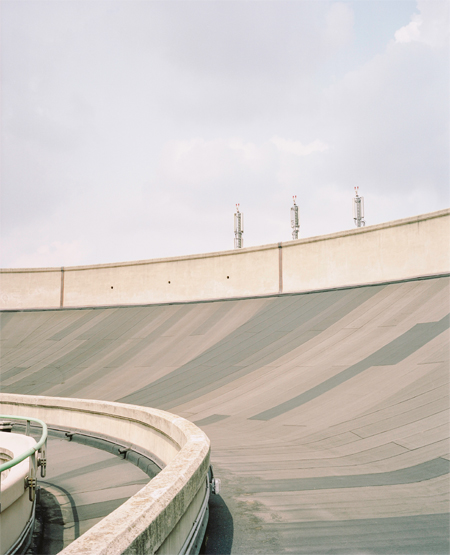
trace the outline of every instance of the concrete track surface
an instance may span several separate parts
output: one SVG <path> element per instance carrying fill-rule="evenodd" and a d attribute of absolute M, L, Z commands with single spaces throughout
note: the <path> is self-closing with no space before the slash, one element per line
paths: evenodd
<path fill-rule="evenodd" d="M 212 457 L 215 473 L 224 483 L 223 495 L 213 498 L 204 553 L 269 554 L 443 554 L 449 552 L 449 277 L 303 294 L 236 300 L 134 307 L 57 310 L 2 313 L 2 390 L 6 392 L 103 399 L 162 408 L 188 418 L 205 430 L 212 442 Z"/>

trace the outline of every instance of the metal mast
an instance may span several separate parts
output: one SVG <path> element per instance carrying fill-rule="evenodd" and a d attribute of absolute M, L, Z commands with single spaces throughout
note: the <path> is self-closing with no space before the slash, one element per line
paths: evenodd
<path fill-rule="evenodd" d="M 364 213 L 364 197 L 360 197 L 358 194 L 359 187 L 354 187 L 355 191 L 355 197 L 353 200 L 353 217 L 355 224 L 358 228 L 364 226 L 365 226 Z"/>
<path fill-rule="evenodd" d="M 291 217 L 292 239 L 298 239 L 298 235 L 300 227 L 299 218 L 299 210 L 296 201 L 297 196 L 295 194 L 293 197 L 293 205 L 290 210 Z"/>
<path fill-rule="evenodd" d="M 239 204 L 236 204 L 236 212 L 234 215 L 234 235 L 235 233 L 234 246 L 236 248 L 243 248 L 243 240 L 242 236 L 244 231 L 243 222 L 243 214 L 239 212 Z"/>

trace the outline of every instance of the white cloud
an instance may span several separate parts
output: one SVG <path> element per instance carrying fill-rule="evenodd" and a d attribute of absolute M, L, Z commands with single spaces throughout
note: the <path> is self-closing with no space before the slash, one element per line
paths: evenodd
<path fill-rule="evenodd" d="M 396 43 L 404 43 L 419 42 L 435 48 L 440 48 L 448 45 L 449 33 L 449 2 L 445 0 L 418 0 L 417 4 L 420 14 L 412 14 L 410 23 L 396 31 L 395 36 Z"/>
<path fill-rule="evenodd" d="M 10 267 L 16 268 L 39 267 L 54 267 L 70 265 L 76 265 L 81 264 L 86 255 L 85 249 L 79 240 L 75 240 L 68 242 L 54 241 L 48 244 L 43 244 L 36 247 L 30 252 L 23 252 L 18 255 L 11 252 L 10 259 Z M 6 249 L 8 249 L 8 242 L 6 242 Z"/>
<path fill-rule="evenodd" d="M 260 172 L 264 169 L 267 159 L 264 154 L 264 150 L 252 142 L 246 142 L 240 138 L 233 138 L 228 143 L 229 148 L 238 152 L 239 152 L 244 162 L 254 171 Z"/>
<path fill-rule="evenodd" d="M 325 18 L 326 24 L 325 23 L 324 35 L 325 41 L 334 49 L 339 48 L 349 43 L 353 36 L 354 16 L 353 11 L 349 5 L 341 2 L 333 2 L 329 8 Z"/>
<path fill-rule="evenodd" d="M 329 145 L 319 140 L 315 140 L 312 142 L 305 145 L 299 141 L 295 141 L 282 138 L 283 137 L 274 136 L 270 141 L 276 146 L 279 151 L 284 152 L 298 156 L 308 156 L 315 152 L 323 152 L 329 149 Z"/>
<path fill-rule="evenodd" d="M 159 176 L 166 184 L 170 184 L 176 188 L 188 185 L 195 189 L 200 189 L 224 177 L 229 177 L 233 166 L 236 162 L 236 157 L 225 141 L 221 139 L 207 141 L 203 138 L 195 138 L 190 140 L 180 141 L 171 141 L 163 145 L 159 168 Z"/>
<path fill-rule="evenodd" d="M 355 184 L 365 197 L 368 224 L 448 206 L 448 93 L 448 2 L 394 2 L 402 16 L 391 2 L 370 1 L 360 2 L 160 2 L 118 1 L 114 3 L 52 2 L 37 0 L 32 3 L 6 2 L 3 11 L 2 102 L 2 236 L 4 265 L 67 265 L 151 258 L 232 248 L 234 203 L 240 203 L 246 219 L 245 242 L 247 246 L 290 239 L 289 211 L 292 195 L 297 194 L 302 218 L 301 237 L 352 227 L 351 200 Z"/>
<path fill-rule="evenodd" d="M 420 28 L 422 24 L 422 17 L 416 14 L 413 14 L 411 22 L 407 25 L 401 28 L 395 32 L 395 39 L 397 43 L 406 43 L 415 41 L 419 41 L 421 37 Z"/>
<path fill-rule="evenodd" d="M 449 99 L 448 50 L 431 48 L 422 42 L 397 43 L 391 42 L 382 54 L 376 56 L 366 64 L 346 74 L 343 79 L 329 87 L 325 92 L 323 106 L 323 118 L 327 123 L 327 135 L 323 135 L 323 139 L 334 146 L 329 153 L 329 163 L 320 170 L 322 177 L 328 180 L 332 178 L 342 186 L 347 185 L 350 189 L 357 184 L 380 194 L 406 192 L 418 188 L 426 188 L 437 192 L 444 206 L 448 203 L 449 169 L 448 165 L 449 131 Z M 423 18 L 423 25 L 429 24 Z"/>
<path fill-rule="evenodd" d="M 167 142 L 162 148 L 159 166 L 157 172 L 156 181 L 163 183 L 169 190 L 182 192 L 188 184 L 190 188 L 187 192 L 213 190 L 220 196 L 221 189 L 225 187 L 230 191 L 234 190 L 255 179 L 259 179 L 262 174 L 267 173 L 276 156 L 276 151 L 270 143 L 262 143 L 258 144 L 238 137 L 214 139 L 210 140 L 200 137 L 189 140 Z"/>

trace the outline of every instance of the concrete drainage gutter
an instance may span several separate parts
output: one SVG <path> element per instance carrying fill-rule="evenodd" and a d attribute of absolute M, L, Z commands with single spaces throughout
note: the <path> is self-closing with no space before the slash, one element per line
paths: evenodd
<path fill-rule="evenodd" d="M 165 464 L 164 469 L 136 494 L 126 502 L 62 551 L 62 555 L 82 554 L 102 555 L 135 554 L 193 554 L 198 553 L 208 517 L 210 450 L 210 440 L 197 426 L 182 418 L 164 411 L 132 405 L 102 401 L 8 394 L 0 394 L 2 412 L 17 416 L 25 415 L 41 419 L 49 425 L 88 431 L 92 434 L 107 435 L 125 444 L 130 443 L 152 452 Z"/>

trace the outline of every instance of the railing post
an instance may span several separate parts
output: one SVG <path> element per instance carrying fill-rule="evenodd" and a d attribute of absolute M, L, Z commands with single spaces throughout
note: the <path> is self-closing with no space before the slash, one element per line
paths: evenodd
<path fill-rule="evenodd" d="M 47 463 L 46 456 L 47 440 L 45 440 L 45 442 L 38 452 L 39 452 L 41 456 L 38 459 L 37 465 L 41 468 L 41 477 L 44 478 L 46 477 L 46 469 Z"/>
<path fill-rule="evenodd" d="M 29 458 L 30 463 L 29 464 L 29 476 L 27 480 L 28 485 L 29 489 L 29 500 L 34 503 L 35 498 L 35 494 L 37 482 L 36 473 L 36 453 L 33 453 Z"/>

